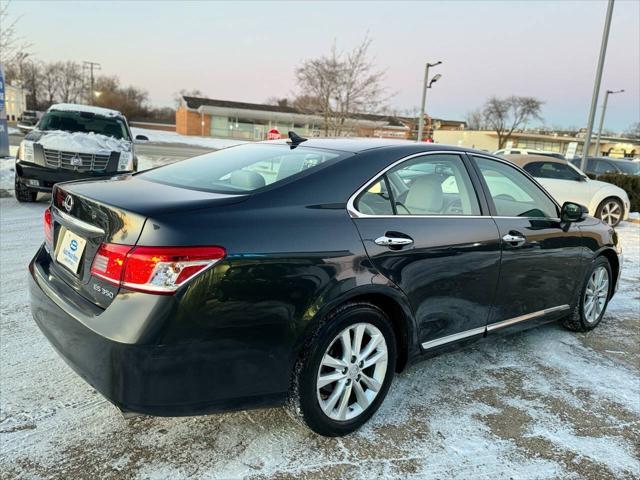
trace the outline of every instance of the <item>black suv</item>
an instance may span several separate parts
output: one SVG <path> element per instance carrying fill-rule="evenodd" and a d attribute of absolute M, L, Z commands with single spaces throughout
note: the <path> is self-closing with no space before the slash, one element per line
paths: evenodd
<path fill-rule="evenodd" d="M 20 202 L 32 202 L 36 200 L 38 192 L 51 192 L 53 185 L 64 181 L 105 177 L 137 170 L 137 162 L 131 133 L 126 119 L 121 113 L 114 110 L 84 105 L 70 104 L 57 104 L 50 107 L 31 132 L 27 134 L 20 144 L 16 158 L 15 181 L 15 197 Z M 144 135 L 137 135 L 136 140 L 149 140 Z"/>

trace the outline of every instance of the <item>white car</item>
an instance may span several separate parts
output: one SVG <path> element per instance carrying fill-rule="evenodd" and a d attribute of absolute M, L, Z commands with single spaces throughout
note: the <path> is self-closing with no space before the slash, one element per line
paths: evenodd
<path fill-rule="evenodd" d="M 609 183 L 589 179 L 587 175 L 567 161 L 539 155 L 509 155 L 504 157 L 518 165 L 529 173 L 561 204 L 568 201 L 580 204 L 588 207 L 590 215 L 600 218 L 611 226 L 615 226 L 629 217 L 630 203 L 627 193 L 622 189 Z"/>
<path fill-rule="evenodd" d="M 514 155 L 536 155 L 555 158 L 562 160 L 565 159 L 564 155 L 558 152 L 540 150 L 536 150 L 521 148 L 511 148 L 507 149 L 503 149 L 497 150 L 492 154 L 501 156 Z"/>

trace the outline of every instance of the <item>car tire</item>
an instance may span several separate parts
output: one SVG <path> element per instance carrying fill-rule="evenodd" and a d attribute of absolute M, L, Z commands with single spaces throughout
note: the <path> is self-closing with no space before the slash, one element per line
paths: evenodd
<path fill-rule="evenodd" d="M 573 331 L 584 332 L 594 329 L 601 321 L 603 317 L 611 295 L 611 288 L 614 280 L 609 262 L 604 256 L 599 256 L 592 263 L 583 282 L 579 297 L 571 315 L 565 318 L 563 323 L 566 328 Z M 598 282 L 602 271 L 606 276 L 606 286 Z"/>
<path fill-rule="evenodd" d="M 14 182 L 14 194 L 17 201 L 22 203 L 29 202 L 35 202 L 37 198 L 38 192 L 30 189 L 23 184 L 16 175 Z"/>
<path fill-rule="evenodd" d="M 602 220 L 609 225 L 613 227 L 617 226 L 624 217 L 624 207 L 622 201 L 614 197 L 610 197 L 601 202 L 596 211 L 596 217 Z"/>
<path fill-rule="evenodd" d="M 397 352 L 395 335 L 391 322 L 385 312 L 373 304 L 358 302 L 343 305 L 323 319 L 303 347 L 294 370 L 287 408 L 294 418 L 303 421 L 307 426 L 320 435 L 332 437 L 346 435 L 360 428 L 377 410 L 387 394 L 395 372 Z M 344 347 L 345 331 L 350 342 L 347 353 Z M 366 366 L 376 358 L 376 363 Z M 335 365 L 334 358 L 341 364 Z M 328 382 L 327 378 L 337 378 Z"/>

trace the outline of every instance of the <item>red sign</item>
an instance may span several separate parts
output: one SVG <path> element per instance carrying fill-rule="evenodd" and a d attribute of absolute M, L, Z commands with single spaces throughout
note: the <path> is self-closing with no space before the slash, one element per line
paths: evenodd
<path fill-rule="evenodd" d="M 430 137 L 428 137 L 428 138 L 423 141 L 429 143 L 434 143 L 434 139 Z"/>
<path fill-rule="evenodd" d="M 280 132 L 276 129 L 271 129 L 267 134 L 267 140 L 276 140 L 281 139 L 281 136 Z"/>

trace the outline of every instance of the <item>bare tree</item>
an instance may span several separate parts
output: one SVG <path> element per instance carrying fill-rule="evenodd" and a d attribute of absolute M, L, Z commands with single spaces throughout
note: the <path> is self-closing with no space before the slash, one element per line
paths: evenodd
<path fill-rule="evenodd" d="M 503 148 L 515 130 L 522 128 L 532 119 L 541 119 L 541 109 L 543 102 L 533 97 L 511 96 L 503 99 L 492 97 L 486 102 L 482 110 L 482 114 L 486 123 L 487 127 L 495 131 L 498 137 L 498 149 Z"/>
<path fill-rule="evenodd" d="M 177 109 L 180 105 L 181 99 L 183 96 L 198 97 L 205 97 L 204 93 L 198 89 L 186 90 L 188 89 L 181 89 L 180 91 L 174 94 L 174 102 Z"/>
<path fill-rule="evenodd" d="M 101 76 L 96 79 L 95 84 L 95 90 L 102 93 L 95 100 L 95 104 L 102 107 L 114 109 L 119 111 L 128 117 L 133 119 L 140 118 L 145 118 L 149 112 L 147 91 L 133 86 L 123 87 L 121 86 L 118 78 L 114 76 Z"/>
<path fill-rule="evenodd" d="M 485 119 L 483 113 L 481 109 L 477 109 L 467 113 L 466 117 L 466 121 L 468 129 L 473 130 L 482 130 L 486 129 L 486 124 Z"/>
<path fill-rule="evenodd" d="M 12 18 L 9 12 L 10 2 L 0 3 L 0 63 L 5 65 L 14 63 L 17 57 L 22 54 L 24 55 L 32 44 L 25 41 L 23 37 L 19 35 L 16 28 L 21 17 Z"/>
<path fill-rule="evenodd" d="M 632 124 L 624 133 L 625 138 L 634 139 L 640 139 L 640 122 L 635 122 L 637 123 Z"/>
<path fill-rule="evenodd" d="M 68 61 L 59 64 L 59 92 L 60 100 L 65 103 L 77 103 L 82 96 L 83 92 L 83 84 L 82 67 L 78 62 Z"/>
<path fill-rule="evenodd" d="M 315 113 L 321 114 L 323 119 L 325 135 L 340 135 L 344 133 L 348 121 L 355 113 L 371 113 L 377 111 L 387 99 L 385 95 L 386 90 L 383 85 L 384 72 L 376 69 L 369 54 L 372 39 L 365 37 L 361 44 L 348 53 L 339 52 L 335 44 L 329 54 L 318 58 L 305 60 L 296 71 L 298 88 L 306 97 L 314 99 L 314 104 L 318 109 Z"/>
<path fill-rule="evenodd" d="M 46 98 L 47 107 L 54 103 L 57 97 L 60 86 L 61 77 L 60 73 L 63 65 L 61 62 L 44 64 L 42 70 L 41 84 L 43 89 L 43 92 Z"/>

